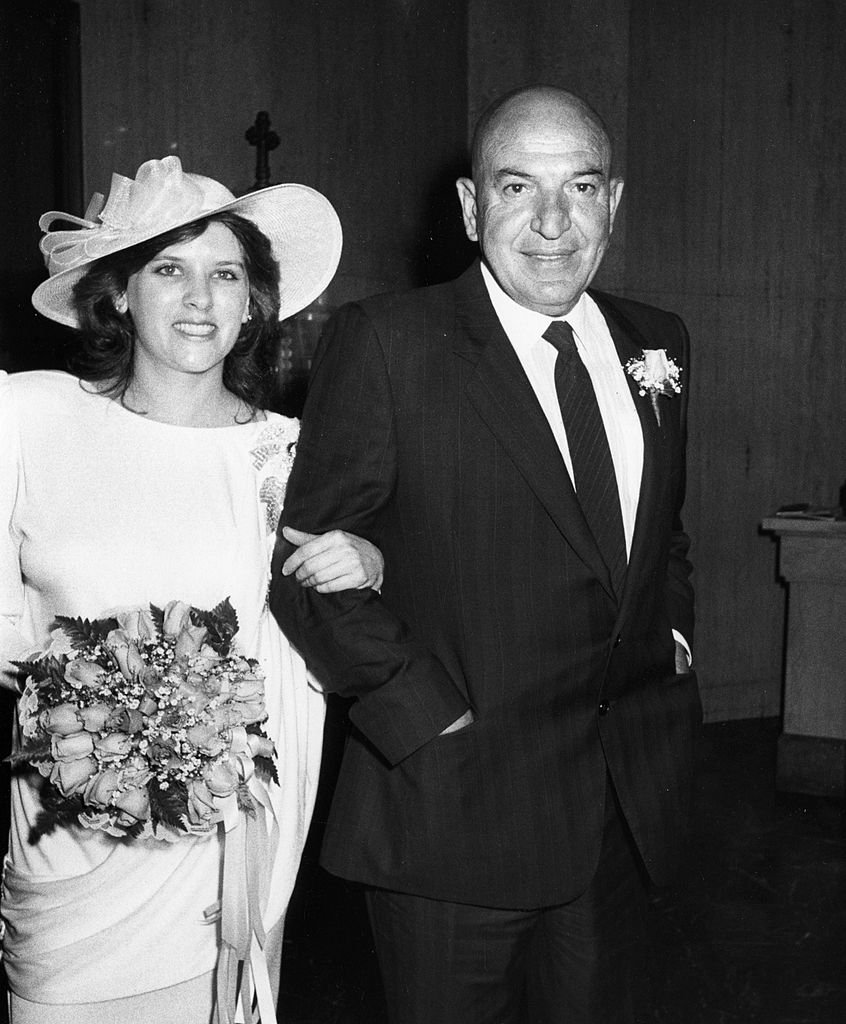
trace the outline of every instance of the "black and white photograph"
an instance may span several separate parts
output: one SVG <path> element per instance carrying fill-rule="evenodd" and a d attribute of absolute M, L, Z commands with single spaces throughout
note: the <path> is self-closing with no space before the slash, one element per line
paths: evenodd
<path fill-rule="evenodd" d="M 0 671 L 0 1024 L 842 1024 L 846 1006 L 846 6 L 825 0 L 6 0 L 0 21 Z"/>

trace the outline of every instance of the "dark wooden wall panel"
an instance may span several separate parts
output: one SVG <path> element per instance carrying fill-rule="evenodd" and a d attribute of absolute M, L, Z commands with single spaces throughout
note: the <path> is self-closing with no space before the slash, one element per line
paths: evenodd
<path fill-rule="evenodd" d="M 36 314 L 30 303 L 31 293 L 44 276 L 44 264 L 38 245 L 41 235 L 36 222 L 42 211 L 81 204 L 81 106 L 79 82 L 79 9 L 67 0 L 31 0 L 27 3 L 0 4 L 0 137 L 3 141 L 0 157 L 0 221 L 3 227 L 3 245 L 0 254 L 0 368 L 9 371 L 62 365 L 63 329 Z"/>
<path fill-rule="evenodd" d="M 846 474 L 846 348 L 846 207 L 843 190 L 846 149 L 846 7 L 823 0 L 713 0 L 707 4 L 669 0 L 631 0 L 626 287 L 627 294 L 680 312 L 688 323 L 695 344 L 691 374 L 691 429 L 687 522 L 694 537 L 700 623 L 695 650 L 709 719 L 775 714 L 780 708 L 783 638 L 784 593 L 776 579 L 776 545 L 757 531 L 760 519 L 784 502 L 803 500 L 833 505 Z"/>
<path fill-rule="evenodd" d="M 171 0 L 81 0 L 86 184 L 89 192 L 107 186 L 112 169 L 132 176 L 142 160 L 177 153 L 186 168 L 215 176 L 237 192 L 253 185 L 254 152 L 243 139 L 258 110 L 267 110 L 282 146 L 271 154 L 272 181 L 301 181 L 323 190 L 337 207 L 345 230 L 345 248 L 339 273 L 329 292 L 330 303 L 445 276 L 469 260 L 458 219 L 443 219 L 444 195 L 454 202 L 453 180 L 463 163 L 466 140 L 466 37 L 464 4 L 456 0 L 355 0 L 313 0 L 244 0 L 236 4 L 205 0 L 182 3 Z"/>
<path fill-rule="evenodd" d="M 600 112 L 615 142 L 615 166 L 624 168 L 627 136 L 629 0 L 527 0 L 518 6 L 511 0 L 470 0 L 468 7 L 468 134 L 485 107 L 502 93 L 527 84 L 546 83 L 568 89 L 584 97 Z M 613 240 L 595 283 L 611 290 L 619 290 L 622 280 L 627 217 L 624 203 L 617 218 Z"/>

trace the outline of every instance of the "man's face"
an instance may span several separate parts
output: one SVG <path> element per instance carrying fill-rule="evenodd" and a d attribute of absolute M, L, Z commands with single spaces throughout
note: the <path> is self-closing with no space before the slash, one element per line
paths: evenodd
<path fill-rule="evenodd" d="M 482 144 L 480 166 L 474 169 L 474 179 L 462 178 L 457 182 L 467 236 L 480 244 L 484 260 L 502 289 L 521 306 L 552 316 L 563 316 L 572 308 L 595 275 L 608 244 L 624 182 L 610 178 L 610 146 L 604 132 L 575 105 L 563 97 L 528 94 L 509 103 L 497 114 Z"/>

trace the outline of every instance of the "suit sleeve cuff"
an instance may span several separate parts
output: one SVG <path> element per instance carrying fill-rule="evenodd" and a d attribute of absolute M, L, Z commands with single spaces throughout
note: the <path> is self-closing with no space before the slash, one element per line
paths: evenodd
<path fill-rule="evenodd" d="M 409 662 L 398 677 L 361 696 L 352 705 L 349 712 L 351 721 L 377 748 L 391 765 L 396 765 L 435 738 L 469 709 L 468 701 L 433 659 L 423 659 L 420 663 Z"/>

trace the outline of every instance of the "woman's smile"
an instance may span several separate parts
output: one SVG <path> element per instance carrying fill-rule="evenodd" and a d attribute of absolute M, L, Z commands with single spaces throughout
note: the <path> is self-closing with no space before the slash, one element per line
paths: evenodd
<path fill-rule="evenodd" d="M 181 321 L 174 324 L 174 329 L 180 333 L 191 337 L 200 338 L 204 338 L 210 336 L 217 329 L 215 323 L 206 322 L 198 323 Z"/>

